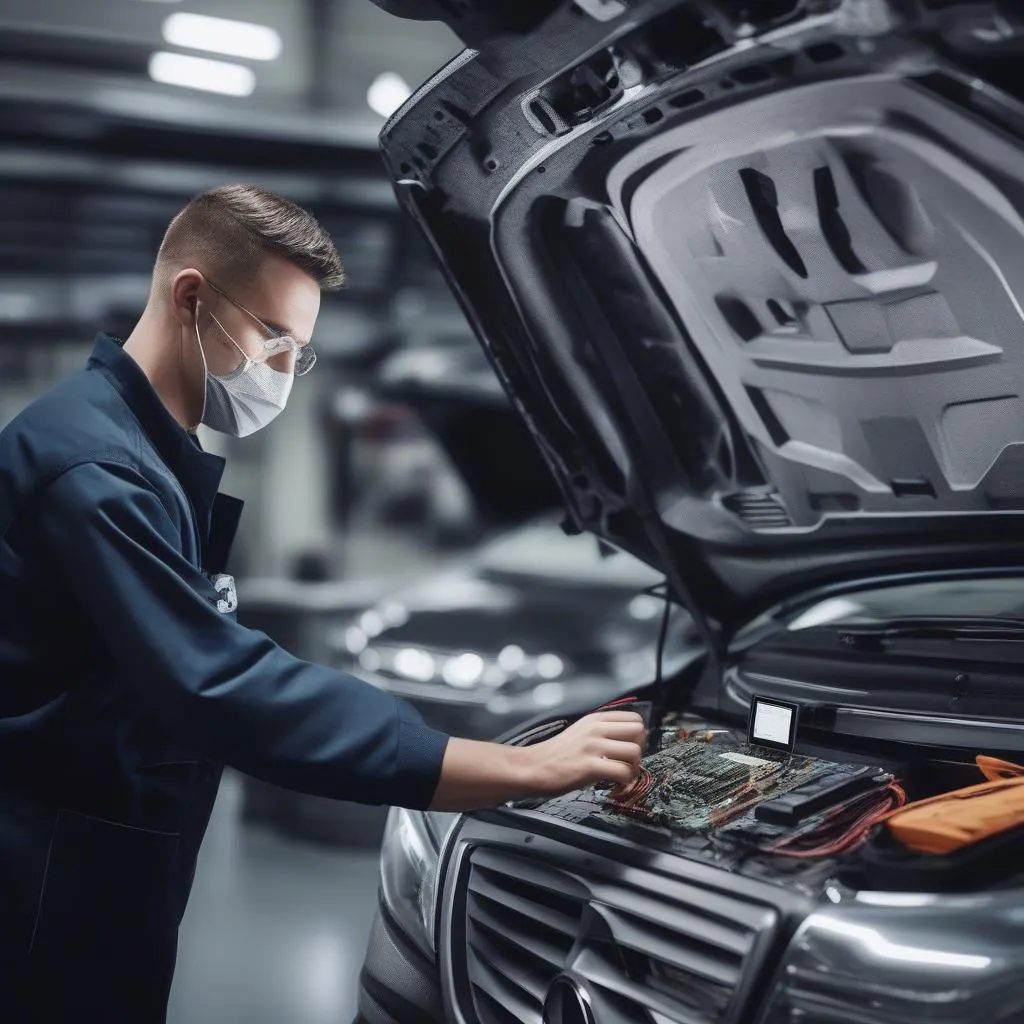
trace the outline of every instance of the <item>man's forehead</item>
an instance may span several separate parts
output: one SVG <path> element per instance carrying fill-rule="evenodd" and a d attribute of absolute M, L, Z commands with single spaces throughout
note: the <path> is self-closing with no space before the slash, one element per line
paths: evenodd
<path fill-rule="evenodd" d="M 268 325 L 293 335 L 301 342 L 310 339 L 320 309 L 321 293 L 318 283 L 300 269 L 276 256 L 269 256 L 250 290 L 253 312 L 266 319 Z"/>

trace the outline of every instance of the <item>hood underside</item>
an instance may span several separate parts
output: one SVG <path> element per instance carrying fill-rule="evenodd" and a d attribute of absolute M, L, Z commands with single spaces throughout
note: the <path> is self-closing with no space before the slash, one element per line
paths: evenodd
<path fill-rule="evenodd" d="M 998 4 L 847 2 L 566 2 L 524 32 L 503 32 L 458 59 L 420 92 L 381 135 L 385 156 L 403 201 L 427 234 L 509 394 L 547 457 L 578 523 L 660 565 L 671 558 L 704 614 L 730 625 L 765 604 L 812 585 L 863 575 L 974 565 L 1021 563 L 1024 502 L 1024 154 L 1024 107 L 981 77 L 1011 84 L 1024 36 L 1022 16 Z"/>

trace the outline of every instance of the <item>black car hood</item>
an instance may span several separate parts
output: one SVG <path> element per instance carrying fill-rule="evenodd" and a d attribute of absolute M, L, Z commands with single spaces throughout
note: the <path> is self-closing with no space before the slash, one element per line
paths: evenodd
<path fill-rule="evenodd" d="M 576 523 L 640 555 L 681 583 L 694 610 L 728 629 L 769 603 L 825 582 L 949 566 L 1019 563 L 1024 553 L 1024 259 L 1022 108 L 983 79 L 1018 89 L 1019 5 L 871 0 L 568 0 L 508 7 L 438 2 L 429 6 L 474 45 L 422 88 L 382 132 L 382 147 L 400 199 L 424 230 L 503 384 L 555 473 Z M 388 0 L 382 5 L 411 16 L 416 3 Z"/>

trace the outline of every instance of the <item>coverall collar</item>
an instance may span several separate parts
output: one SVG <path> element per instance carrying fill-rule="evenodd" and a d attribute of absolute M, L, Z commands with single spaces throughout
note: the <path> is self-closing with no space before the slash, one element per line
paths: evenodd
<path fill-rule="evenodd" d="M 201 535 L 205 539 L 209 532 L 211 513 L 225 467 L 225 459 L 203 451 L 197 439 L 177 423 L 152 386 L 142 369 L 123 349 L 123 342 L 107 334 L 101 333 L 96 336 L 93 352 L 88 364 L 89 368 L 101 371 L 118 391 L 167 465 L 181 483 L 194 507 Z"/>

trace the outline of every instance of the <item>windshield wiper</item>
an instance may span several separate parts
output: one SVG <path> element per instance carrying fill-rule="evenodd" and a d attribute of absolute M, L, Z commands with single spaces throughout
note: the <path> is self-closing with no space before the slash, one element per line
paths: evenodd
<path fill-rule="evenodd" d="M 973 617 L 969 619 L 950 616 L 933 616 L 881 621 L 840 627 L 839 632 L 840 641 L 851 646 L 861 646 L 882 643 L 887 640 L 900 639 L 927 639 L 957 641 L 987 641 L 1024 642 L 1024 619 L 1005 617 Z"/>

